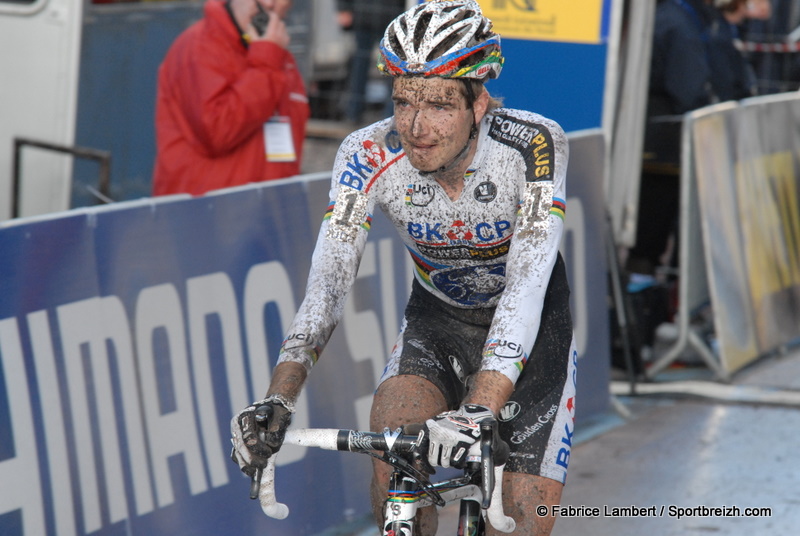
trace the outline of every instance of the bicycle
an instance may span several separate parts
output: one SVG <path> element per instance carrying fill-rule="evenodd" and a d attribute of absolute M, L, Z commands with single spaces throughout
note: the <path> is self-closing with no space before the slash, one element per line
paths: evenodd
<path fill-rule="evenodd" d="M 497 439 L 497 422 L 483 422 L 481 426 L 481 437 L 470 451 L 463 475 L 433 483 L 427 476 L 415 467 L 415 463 L 427 449 L 423 431 L 419 425 L 380 432 L 365 432 L 353 430 L 312 428 L 288 430 L 284 440 L 285 444 L 367 454 L 393 466 L 393 470 L 385 504 L 385 520 L 382 536 L 414 536 L 416 509 L 433 505 L 441 507 L 460 499 L 457 535 L 462 536 L 484 536 L 486 519 L 497 530 L 508 534 L 515 529 L 516 522 L 504 513 L 502 503 L 502 474 L 509 450 L 506 443 Z M 272 456 L 264 470 L 253 475 L 250 493 L 251 499 L 258 499 L 265 514 L 276 519 L 285 519 L 289 513 L 288 506 L 277 501 L 275 493 L 275 456 Z"/>

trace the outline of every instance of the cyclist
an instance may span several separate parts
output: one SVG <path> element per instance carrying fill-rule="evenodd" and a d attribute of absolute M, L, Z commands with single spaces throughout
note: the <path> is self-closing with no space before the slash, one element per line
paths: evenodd
<path fill-rule="evenodd" d="M 460 466 L 475 438 L 471 431 L 484 419 L 498 418 L 501 435 L 512 448 L 504 478 L 504 508 L 517 522 L 516 534 L 549 534 L 555 518 L 536 514 L 537 505 L 558 505 L 567 471 L 573 429 L 576 357 L 565 268 L 558 250 L 563 231 L 568 150 L 566 135 L 556 122 L 531 112 L 500 107 L 484 88 L 484 82 L 499 75 L 503 64 L 499 38 L 474 1 L 435 1 L 413 7 L 390 23 L 381 42 L 379 70 L 393 77 L 394 116 L 352 133 L 344 140 L 335 159 L 330 202 L 319 234 L 304 300 L 287 334 L 266 397 L 232 419 L 233 459 L 251 476 L 280 447 L 298 392 L 339 320 L 364 249 L 373 211 L 379 206 L 395 226 L 415 262 L 414 282 L 399 336 L 374 397 L 370 425 L 375 431 L 423 421 L 431 444 L 427 461 L 433 466 Z M 390 468 L 376 461 L 372 486 L 373 508 L 380 524 Z M 267 434 L 258 436 L 254 413 L 266 405 L 272 413 Z M 435 534 L 437 521 L 434 507 L 420 513 L 422 534 Z"/>

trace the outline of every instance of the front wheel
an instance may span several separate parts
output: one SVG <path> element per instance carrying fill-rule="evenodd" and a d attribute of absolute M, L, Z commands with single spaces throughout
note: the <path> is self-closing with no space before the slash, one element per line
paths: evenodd
<path fill-rule="evenodd" d="M 485 525 L 480 504 L 477 500 L 463 499 L 460 504 L 460 510 L 458 522 L 458 527 L 457 536 L 484 536 L 485 532 Z"/>

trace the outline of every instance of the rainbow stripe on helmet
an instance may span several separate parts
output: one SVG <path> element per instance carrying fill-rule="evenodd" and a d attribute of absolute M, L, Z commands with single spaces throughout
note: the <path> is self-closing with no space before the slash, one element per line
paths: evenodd
<path fill-rule="evenodd" d="M 469 78 L 484 79 L 494 68 L 499 72 L 504 62 L 500 49 L 500 36 L 496 35 L 480 44 L 451 53 L 423 64 L 405 61 L 400 58 L 385 47 L 382 40 L 380 44 L 381 56 L 377 66 L 380 71 L 391 76 L 415 76 L 453 78 Z M 467 58 L 488 48 L 493 49 L 480 61 L 472 65 L 461 67 L 461 63 Z"/>

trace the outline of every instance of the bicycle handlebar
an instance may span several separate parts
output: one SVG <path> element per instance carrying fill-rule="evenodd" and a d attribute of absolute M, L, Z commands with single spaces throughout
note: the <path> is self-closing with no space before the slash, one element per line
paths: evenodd
<path fill-rule="evenodd" d="M 319 448 L 323 449 L 356 452 L 393 452 L 399 454 L 409 454 L 415 451 L 420 443 L 422 435 L 414 435 L 402 434 L 400 430 L 392 431 L 386 430 L 381 433 L 339 429 L 322 429 L 309 428 L 288 430 L 284 440 L 284 444 Z M 483 477 L 494 481 L 493 490 L 490 483 L 483 484 L 477 494 L 492 526 L 499 531 L 506 533 L 512 532 L 515 527 L 515 521 L 504 513 L 502 503 L 502 478 L 504 465 L 495 465 L 493 471 L 487 472 L 486 468 L 492 466 L 491 462 L 482 465 Z M 275 456 L 272 456 L 262 474 L 258 488 L 258 496 L 262 509 L 267 516 L 276 519 L 285 519 L 289 512 L 288 506 L 277 501 L 275 493 Z M 481 453 L 487 452 L 485 442 L 481 442 Z M 491 494 L 491 499 L 485 496 L 487 491 Z"/>

